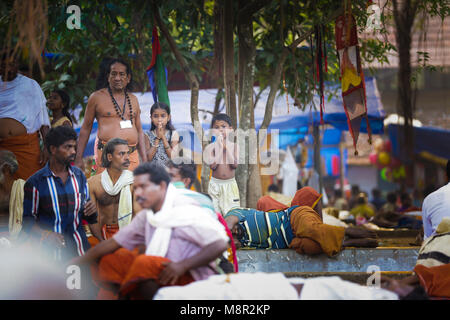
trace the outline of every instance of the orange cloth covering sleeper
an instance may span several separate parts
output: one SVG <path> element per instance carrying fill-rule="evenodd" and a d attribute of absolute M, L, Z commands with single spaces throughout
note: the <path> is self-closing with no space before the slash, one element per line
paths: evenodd
<path fill-rule="evenodd" d="M 321 218 L 317 212 L 313 210 L 321 199 L 321 195 L 314 189 L 310 187 L 305 187 L 297 191 L 291 203 L 291 206 L 301 206 L 291 211 L 291 227 L 296 237 L 291 242 L 289 247 L 299 253 L 312 255 L 322 253 L 332 256 L 336 254 L 342 250 L 342 245 L 345 234 L 345 228 L 334 226 L 324 224 Z M 285 205 L 273 199 L 269 196 L 264 196 L 258 200 L 258 210 L 265 211 L 269 211 L 284 210 L 288 208 Z"/>

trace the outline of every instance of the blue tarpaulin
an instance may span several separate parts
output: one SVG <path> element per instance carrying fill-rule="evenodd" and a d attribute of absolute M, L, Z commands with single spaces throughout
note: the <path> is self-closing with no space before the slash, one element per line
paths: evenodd
<path fill-rule="evenodd" d="M 419 154 L 422 152 L 427 152 L 435 156 L 446 159 L 450 159 L 450 130 L 433 127 L 413 127 L 414 137 L 414 153 Z M 407 160 L 401 152 L 400 144 L 403 142 L 403 125 L 390 124 L 388 128 L 389 137 L 392 144 L 392 151 L 394 156 L 404 161 Z"/>

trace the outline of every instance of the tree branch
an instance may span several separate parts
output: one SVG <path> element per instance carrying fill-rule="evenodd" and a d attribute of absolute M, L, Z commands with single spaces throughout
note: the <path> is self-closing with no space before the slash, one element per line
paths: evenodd
<path fill-rule="evenodd" d="M 272 2 L 271 0 L 254 0 L 249 3 L 239 11 L 238 15 L 238 19 L 248 19 L 254 14 L 265 6 Z M 227 0 L 230 1 L 232 0 Z"/>
<path fill-rule="evenodd" d="M 283 68 L 286 60 L 291 50 L 295 50 L 299 44 L 308 38 L 314 31 L 314 29 L 302 33 L 289 47 L 284 47 L 283 52 L 281 56 L 278 61 L 278 64 L 276 68 L 272 78 L 270 81 L 270 92 L 267 100 L 264 117 L 260 130 L 263 129 L 267 129 L 270 124 L 272 119 L 273 107 L 276 95 L 281 78 Z M 344 13 L 344 9 L 345 8 L 341 7 L 330 14 L 323 22 L 323 24 L 327 24 L 334 20 Z"/>
<path fill-rule="evenodd" d="M 291 49 L 295 49 L 299 44 L 305 40 L 311 35 L 314 33 L 314 28 L 310 30 L 302 33 L 289 47 Z M 335 20 L 344 13 L 344 9 L 345 8 L 341 7 L 340 8 L 330 14 L 321 24 L 327 24 Z"/>

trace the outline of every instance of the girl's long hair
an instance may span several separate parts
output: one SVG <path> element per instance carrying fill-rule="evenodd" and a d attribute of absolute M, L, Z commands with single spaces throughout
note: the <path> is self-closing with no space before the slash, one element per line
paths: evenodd
<path fill-rule="evenodd" d="M 166 111 L 169 116 L 170 114 L 170 109 L 168 105 L 164 103 L 160 102 L 156 102 L 151 108 L 150 113 L 150 117 L 153 115 L 154 111 L 158 109 L 162 109 Z M 167 130 L 174 131 L 175 129 L 176 128 L 172 125 L 171 118 L 167 123 L 165 129 Z M 156 127 L 153 123 L 153 121 L 151 121 L 151 131 L 155 129 L 156 129 Z"/>
<path fill-rule="evenodd" d="M 63 107 L 62 111 L 63 115 L 67 117 L 70 121 L 73 126 L 73 122 L 72 117 L 68 110 L 69 110 L 70 104 L 70 98 L 68 94 L 65 91 L 61 90 L 55 90 L 54 92 L 58 94 L 60 97 L 63 103 Z"/>

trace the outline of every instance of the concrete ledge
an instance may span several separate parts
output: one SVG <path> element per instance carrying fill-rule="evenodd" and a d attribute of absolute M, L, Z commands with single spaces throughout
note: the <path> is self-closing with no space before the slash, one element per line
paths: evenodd
<path fill-rule="evenodd" d="M 297 253 L 293 250 L 287 249 L 275 250 L 271 249 L 267 250 L 243 249 L 237 250 L 237 256 L 240 272 L 347 272 L 361 272 L 366 273 L 370 266 L 378 266 L 380 271 L 412 271 L 415 265 L 420 247 L 412 247 L 408 248 L 402 247 L 380 248 L 371 249 L 359 248 L 347 248 L 335 256 L 330 258 L 324 254 L 313 256 L 302 255 Z"/>
<path fill-rule="evenodd" d="M 284 273 L 287 278 L 296 277 L 306 278 L 321 277 L 339 276 L 343 280 L 349 281 L 363 285 L 367 285 L 367 282 L 372 274 L 365 272 L 286 272 Z M 393 271 L 388 271 L 386 272 L 381 272 L 381 276 L 382 275 L 388 276 L 395 279 L 401 279 L 412 275 L 412 272 L 406 271 L 401 271 L 397 272 Z"/>
<path fill-rule="evenodd" d="M 410 238 L 414 238 L 419 234 L 419 230 L 403 229 L 398 229 L 396 230 L 376 230 L 375 232 L 379 238 L 405 238 L 403 237 Z"/>

